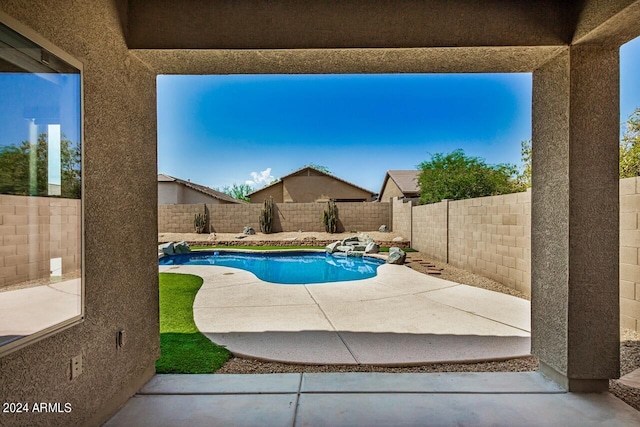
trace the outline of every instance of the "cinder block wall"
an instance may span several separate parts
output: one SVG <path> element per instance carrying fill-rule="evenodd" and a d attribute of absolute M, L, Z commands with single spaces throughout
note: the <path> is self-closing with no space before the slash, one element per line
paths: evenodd
<path fill-rule="evenodd" d="M 447 217 L 448 201 L 438 203 L 413 207 L 411 228 L 412 238 L 411 246 L 415 249 L 437 260 L 447 262 Z"/>
<path fill-rule="evenodd" d="M 81 258 L 80 253 L 80 200 L 0 195 L 0 288 L 27 281 L 50 277 L 50 259 L 61 258 L 63 274 L 79 271 Z"/>
<path fill-rule="evenodd" d="M 640 222 L 637 218 L 640 214 L 640 178 L 629 178 L 620 180 L 620 291 L 621 325 L 629 329 L 640 330 L 640 262 L 639 258 L 640 252 Z"/>
<path fill-rule="evenodd" d="M 159 232 L 188 233 L 195 232 L 194 221 L 196 213 L 205 214 L 205 204 L 177 204 L 175 205 L 158 205 L 158 226 Z"/>
<path fill-rule="evenodd" d="M 520 193 L 449 202 L 447 227 L 446 202 L 413 207 L 413 236 L 412 247 L 428 256 L 445 262 L 447 246 L 446 230 L 449 229 L 448 254 L 450 264 L 490 278 L 529 295 L 531 294 L 531 191 Z M 636 331 L 640 329 L 640 178 L 620 179 L 620 296 L 621 326 Z M 398 204 L 393 204 L 394 227 Z"/>
<path fill-rule="evenodd" d="M 404 202 L 396 197 L 393 197 L 391 202 L 392 206 L 392 230 L 407 239 L 411 240 L 411 221 L 412 207 L 413 205 L 411 201 Z"/>
<path fill-rule="evenodd" d="M 256 231 L 260 230 L 259 225 L 259 215 L 263 205 L 256 203 L 251 204 L 227 204 L 229 205 L 218 204 L 214 205 L 210 204 L 206 206 L 209 212 L 209 219 L 211 227 L 209 232 L 228 233 L 242 233 L 244 225 L 253 227 Z M 193 232 L 193 224 L 192 226 L 189 232 Z M 160 231 L 164 230 L 161 226 Z"/>
<path fill-rule="evenodd" d="M 305 231 L 312 232 L 323 232 L 322 214 L 326 207 L 326 203 L 275 203 L 276 209 L 273 226 L 273 232 Z M 338 212 L 338 231 L 370 231 L 377 230 L 383 224 L 389 224 L 389 203 L 342 202 L 336 204 Z M 259 203 L 252 204 L 206 205 L 208 212 L 211 232 L 226 233 L 241 233 L 244 226 L 250 226 L 259 231 L 259 216 L 263 205 Z M 160 232 L 166 232 L 189 233 L 194 232 L 193 219 L 196 212 L 204 212 L 204 204 L 195 205 L 159 205 L 158 227 Z"/>
<path fill-rule="evenodd" d="M 531 192 L 527 192 L 449 202 L 449 264 L 483 275 L 529 295 L 531 290 L 530 272 L 531 246 L 530 238 L 531 232 Z"/>

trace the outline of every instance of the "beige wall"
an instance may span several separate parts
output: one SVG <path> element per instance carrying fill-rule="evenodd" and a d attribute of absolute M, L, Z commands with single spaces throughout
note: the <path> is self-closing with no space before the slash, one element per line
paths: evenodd
<path fill-rule="evenodd" d="M 447 262 L 447 201 L 438 203 L 413 207 L 412 212 L 412 247 L 421 252 L 437 260 Z"/>
<path fill-rule="evenodd" d="M 456 201 L 445 201 L 433 204 L 418 206 L 413 208 L 413 234 L 412 247 L 438 260 L 448 262 L 453 265 L 488 277 L 530 295 L 530 190 L 529 192 Z"/>
<path fill-rule="evenodd" d="M 50 259 L 61 258 L 63 274 L 79 271 L 81 259 L 80 244 L 80 233 L 81 221 L 79 200 L 0 195 L 0 288 L 27 281 L 50 277 Z"/>
<path fill-rule="evenodd" d="M 449 264 L 483 275 L 527 294 L 531 293 L 530 276 L 530 261 L 531 255 L 530 230 L 530 192 L 521 193 L 449 202 Z"/>
<path fill-rule="evenodd" d="M 411 240 L 411 225 L 412 219 L 411 219 L 413 203 L 411 201 L 405 202 L 398 198 L 394 198 L 390 201 L 391 205 L 391 222 L 392 220 L 391 228 L 394 232 L 399 234 L 406 239 Z"/>
<path fill-rule="evenodd" d="M 313 175 L 311 176 L 292 176 L 284 179 L 283 196 L 283 201 L 287 202 L 304 203 L 320 201 L 326 201 L 330 199 L 361 199 L 365 201 L 371 201 L 371 194 L 365 191 L 348 184 L 325 175 Z"/>
<path fill-rule="evenodd" d="M 531 295 L 531 191 L 521 193 L 449 202 L 449 243 L 448 248 L 450 264 L 490 278 L 526 294 Z M 640 331 L 640 178 L 620 179 L 620 299 L 621 327 Z M 446 202 L 413 207 L 413 236 L 412 247 L 433 258 L 444 261 L 446 256 Z M 393 211 L 395 232 L 399 209 L 403 207 L 394 200 Z"/>
<path fill-rule="evenodd" d="M 263 203 L 266 199 L 272 198 L 275 203 L 283 203 L 283 185 L 281 181 L 256 193 L 250 196 L 250 203 Z"/>
<path fill-rule="evenodd" d="M 620 181 L 620 288 L 621 322 L 622 326 L 639 331 L 640 327 L 640 262 L 639 258 L 640 252 L 640 178 L 628 178 Z"/>
<path fill-rule="evenodd" d="M 387 181 L 385 186 L 379 198 L 380 201 L 389 202 L 391 198 L 396 197 L 401 198 L 405 196 L 400 189 L 390 177 Z"/>
<path fill-rule="evenodd" d="M 182 186 L 175 182 L 158 182 L 158 204 L 162 205 L 169 204 L 176 204 L 181 198 Z"/>
<path fill-rule="evenodd" d="M 338 211 L 338 231 L 376 231 L 380 226 L 389 224 L 389 203 L 341 202 L 336 203 Z M 325 230 L 322 221 L 322 214 L 326 207 L 326 203 L 277 203 L 273 228 L 273 232 L 288 231 L 312 231 L 321 232 Z M 264 205 L 256 203 L 249 204 L 228 204 L 206 205 L 212 232 L 225 233 L 241 233 L 244 226 L 250 226 L 259 231 L 259 214 Z M 159 205 L 158 228 L 159 232 L 193 232 L 193 223 L 194 215 L 198 212 L 204 212 L 204 204 L 192 204 L 190 205 Z"/>
<path fill-rule="evenodd" d="M 69 402 L 73 408 L 72 413 L 52 414 L 29 413 L 0 415 L 0 424 L 15 426 L 47 425 L 51 426 L 100 425 L 154 374 L 154 362 L 159 355 L 157 236 L 156 74 L 129 52 L 123 38 L 116 2 L 109 0 L 83 2 L 14 0 L 0 2 L 0 10 L 34 30 L 84 64 L 84 143 L 83 172 L 85 276 L 85 317 L 82 322 L 11 353 L 0 356 L 0 402 Z M 83 372 L 76 379 L 70 380 L 71 357 L 82 354 Z M 119 329 L 126 330 L 126 345 L 118 349 L 114 343 Z"/>
<path fill-rule="evenodd" d="M 158 205 L 173 204 L 195 204 L 199 203 L 216 204 L 220 203 L 225 204 L 229 204 L 232 202 L 223 201 L 221 200 L 175 182 L 158 182 Z"/>
<path fill-rule="evenodd" d="M 158 228 L 159 232 L 183 233 L 191 233 L 195 232 L 194 220 L 197 213 L 204 214 L 205 212 L 205 204 L 173 204 L 169 205 L 158 205 Z"/>

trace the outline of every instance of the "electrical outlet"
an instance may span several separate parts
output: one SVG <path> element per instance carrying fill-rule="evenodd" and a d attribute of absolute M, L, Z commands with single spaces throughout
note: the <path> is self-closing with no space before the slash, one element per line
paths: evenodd
<path fill-rule="evenodd" d="M 80 354 L 71 358 L 71 380 L 72 380 L 76 378 L 80 375 L 82 374 L 82 355 Z"/>

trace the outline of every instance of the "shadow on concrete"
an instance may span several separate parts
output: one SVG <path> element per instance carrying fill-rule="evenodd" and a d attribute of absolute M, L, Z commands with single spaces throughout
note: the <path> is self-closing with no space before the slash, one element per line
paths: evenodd
<path fill-rule="evenodd" d="M 313 331 L 308 330 L 291 332 L 276 331 L 254 332 L 203 333 L 216 344 L 224 346 L 236 356 L 263 360 L 305 364 L 365 364 L 391 366 L 403 366 L 433 363 L 495 361 L 530 356 L 530 338 L 518 336 L 488 336 L 470 335 L 390 333 Z"/>

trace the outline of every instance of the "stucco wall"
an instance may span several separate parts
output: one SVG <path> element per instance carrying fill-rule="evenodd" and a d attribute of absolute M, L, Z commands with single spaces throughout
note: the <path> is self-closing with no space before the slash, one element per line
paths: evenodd
<path fill-rule="evenodd" d="M 80 269 L 81 256 L 80 251 L 80 200 L 37 197 L 31 197 L 0 195 L 0 261 L 0 288 L 27 281 L 50 277 L 50 259 L 61 258 L 63 275 Z"/>
<path fill-rule="evenodd" d="M 182 186 L 175 182 L 158 182 L 158 204 L 162 205 L 167 204 L 174 204 L 178 203 L 181 198 L 181 194 Z"/>
<path fill-rule="evenodd" d="M 266 199 L 272 198 L 275 203 L 283 203 L 283 185 L 281 181 L 260 191 L 250 196 L 250 203 L 263 203 Z"/>
<path fill-rule="evenodd" d="M 397 197 L 402 198 L 404 195 L 400 189 L 390 177 L 387 181 L 385 186 L 378 200 L 385 202 L 389 202 L 391 198 Z"/>
<path fill-rule="evenodd" d="M 389 203 L 340 202 L 336 204 L 338 211 L 338 231 L 374 231 L 384 224 L 389 225 Z M 325 230 L 322 221 L 322 213 L 326 207 L 326 203 L 276 203 L 276 214 L 273 225 L 273 232 L 290 231 L 310 231 L 321 232 Z M 256 203 L 249 204 L 225 204 L 207 205 L 211 232 L 226 233 L 241 233 L 244 226 L 250 226 L 259 231 L 259 214 L 264 205 Z M 190 205 L 159 205 L 158 232 L 178 232 L 182 233 L 193 232 L 193 223 L 194 215 L 198 212 L 204 212 L 204 204 L 192 204 Z"/>
<path fill-rule="evenodd" d="M 0 415 L 0 424 L 14 426 L 51 425 L 99 425 L 154 374 L 154 363 L 159 355 L 157 253 L 156 97 L 155 74 L 130 54 L 124 42 L 115 2 L 110 0 L 83 2 L 14 0 L 0 3 L 0 10 L 41 34 L 51 42 L 84 63 L 84 155 L 83 159 L 85 276 L 86 312 L 83 322 L 8 354 L 0 356 L 0 402 L 68 402 L 73 407 L 71 413 L 53 414 L 28 413 Z M 83 355 L 83 373 L 74 380 L 70 379 L 71 356 Z M 116 332 L 121 329 L 126 330 L 126 345 L 119 349 L 115 346 Z"/>
<path fill-rule="evenodd" d="M 371 194 L 328 176 L 324 175 L 317 175 L 313 176 L 293 176 L 285 178 L 283 182 L 284 186 L 283 193 L 284 202 L 288 202 L 305 203 L 319 201 L 326 201 L 330 199 L 361 199 L 365 201 L 371 201 Z"/>
<path fill-rule="evenodd" d="M 203 193 L 187 187 L 183 187 L 182 191 L 182 195 L 178 203 L 183 204 L 194 204 L 198 203 L 217 204 L 224 203 L 222 204 L 227 204 L 230 202 L 222 201 Z"/>

